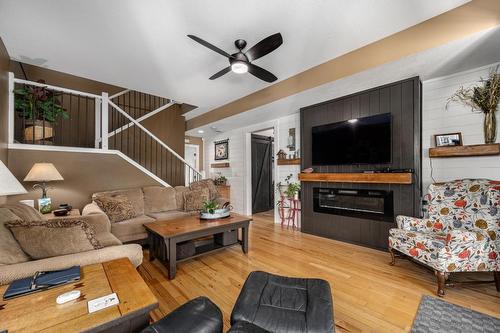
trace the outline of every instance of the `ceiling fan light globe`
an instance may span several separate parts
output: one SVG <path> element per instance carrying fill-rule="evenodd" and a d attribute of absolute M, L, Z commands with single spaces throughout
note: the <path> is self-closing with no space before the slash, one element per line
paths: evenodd
<path fill-rule="evenodd" d="M 233 62 L 231 65 L 231 70 L 235 73 L 239 74 L 243 74 L 248 72 L 248 66 L 244 62 L 236 61 L 238 62 Z"/>

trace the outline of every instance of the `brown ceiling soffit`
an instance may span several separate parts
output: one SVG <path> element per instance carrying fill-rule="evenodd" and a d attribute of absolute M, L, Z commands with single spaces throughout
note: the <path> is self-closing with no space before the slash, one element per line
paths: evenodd
<path fill-rule="evenodd" d="M 234 101 L 187 121 L 186 128 L 190 130 L 258 107 L 286 97 L 381 65 L 450 42 L 499 25 L 500 21 L 500 0 L 473 0 L 468 3 L 404 30 L 338 57 L 321 64 L 275 84 Z"/>

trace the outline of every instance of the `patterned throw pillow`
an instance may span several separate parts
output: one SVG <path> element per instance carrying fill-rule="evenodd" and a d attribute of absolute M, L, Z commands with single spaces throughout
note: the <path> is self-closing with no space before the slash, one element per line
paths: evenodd
<path fill-rule="evenodd" d="M 184 210 L 189 212 L 190 211 L 197 211 L 202 209 L 203 208 L 203 204 L 204 202 L 209 200 L 209 190 L 206 188 L 202 189 L 185 191 L 184 194 Z"/>
<path fill-rule="evenodd" d="M 57 219 L 48 221 L 13 221 L 4 224 L 12 233 L 24 252 L 34 259 L 40 259 L 88 251 L 103 248 L 96 238 L 94 229 L 82 219 Z"/>
<path fill-rule="evenodd" d="M 209 190 L 209 198 L 210 200 L 214 200 L 219 197 L 219 194 L 217 188 L 214 183 L 212 179 L 202 179 L 204 180 L 197 181 L 190 184 L 190 189 L 193 190 L 198 190 L 205 189 L 205 188 Z"/>
<path fill-rule="evenodd" d="M 112 223 L 130 219 L 137 216 L 131 201 L 126 197 L 122 195 L 118 195 L 114 196 L 101 196 L 94 199 L 94 200 L 99 207 L 108 217 Z"/>

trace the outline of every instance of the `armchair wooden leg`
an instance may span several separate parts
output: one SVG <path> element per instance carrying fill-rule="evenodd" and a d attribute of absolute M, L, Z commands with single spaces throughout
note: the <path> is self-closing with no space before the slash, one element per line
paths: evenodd
<path fill-rule="evenodd" d="M 449 275 L 449 273 L 437 271 L 435 271 L 435 274 L 437 278 L 438 287 L 437 291 L 437 295 L 440 297 L 442 297 L 445 295 L 445 291 L 444 291 L 446 280 L 448 279 Z"/>
<path fill-rule="evenodd" d="M 494 276 L 496 288 L 497 292 L 500 292 L 500 271 L 494 271 Z"/>
<path fill-rule="evenodd" d="M 389 252 L 391 255 L 391 262 L 389 264 L 392 266 L 394 266 L 396 262 L 396 257 L 394 251 L 390 246 L 389 248 Z"/>

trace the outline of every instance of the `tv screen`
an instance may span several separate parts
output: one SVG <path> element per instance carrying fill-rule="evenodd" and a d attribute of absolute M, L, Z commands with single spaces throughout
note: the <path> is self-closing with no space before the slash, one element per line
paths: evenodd
<path fill-rule="evenodd" d="M 312 128 L 312 165 L 374 164 L 385 164 L 391 162 L 391 113 L 382 114 L 318 126 Z"/>

